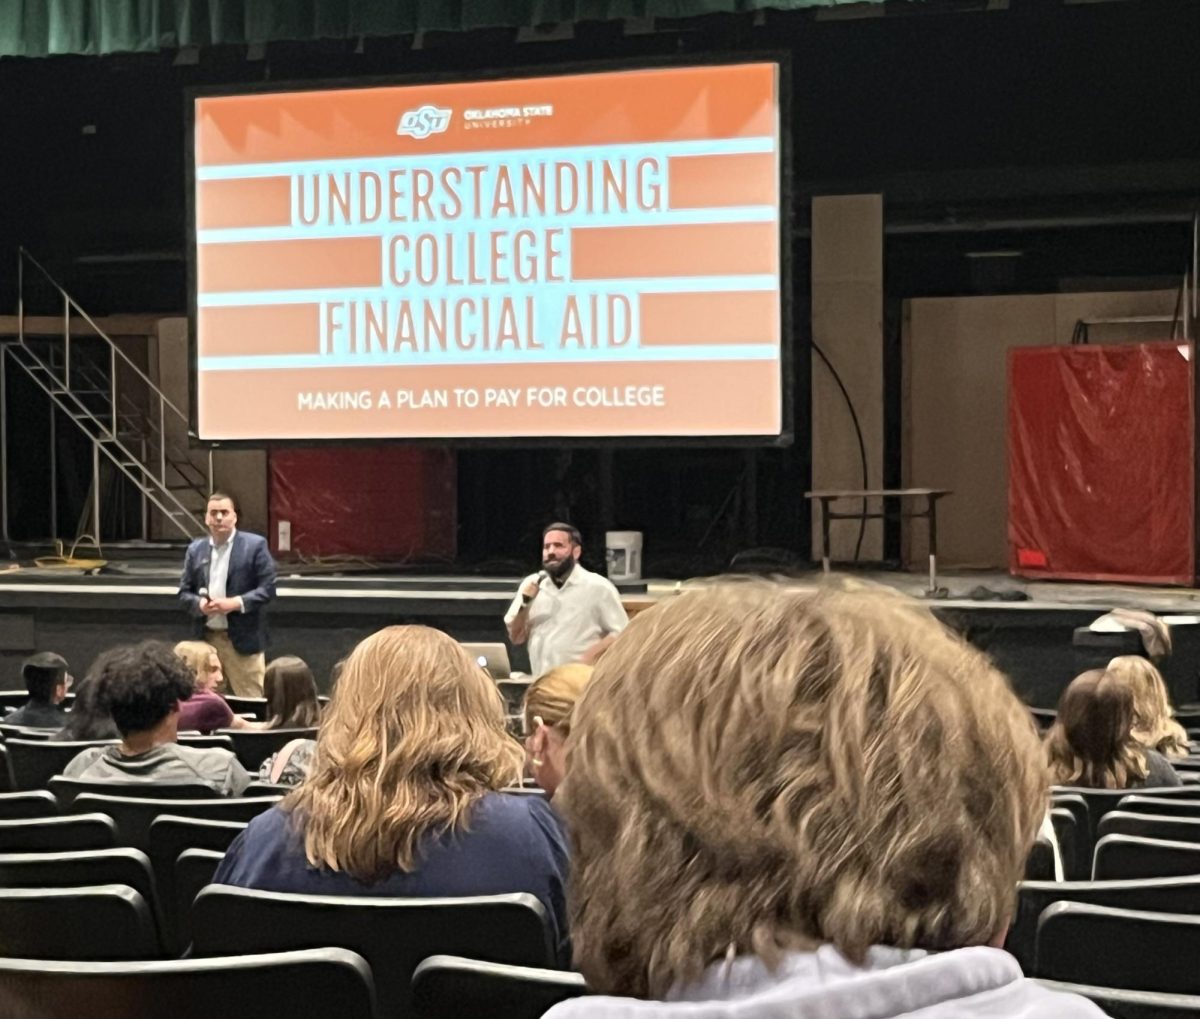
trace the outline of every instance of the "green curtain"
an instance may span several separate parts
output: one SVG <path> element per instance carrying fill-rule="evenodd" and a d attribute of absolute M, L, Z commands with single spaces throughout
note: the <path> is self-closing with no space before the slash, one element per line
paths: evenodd
<path fill-rule="evenodd" d="M 592 20 L 659 17 L 673 18 L 762 9 L 784 10 L 884 0 L 0 0 L 0 56 L 36 56 L 149 51 L 189 46 L 408 34 L 420 30 L 457 31 L 493 27 L 514 27 Z"/>

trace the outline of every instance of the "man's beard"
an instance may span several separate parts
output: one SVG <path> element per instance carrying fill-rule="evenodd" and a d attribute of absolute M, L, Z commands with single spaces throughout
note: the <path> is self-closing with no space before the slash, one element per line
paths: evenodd
<path fill-rule="evenodd" d="M 561 582 L 569 575 L 575 565 L 575 559 L 572 557 L 568 557 L 556 563 L 551 563 L 547 561 L 543 561 L 543 568 L 550 576 L 553 580 Z"/>

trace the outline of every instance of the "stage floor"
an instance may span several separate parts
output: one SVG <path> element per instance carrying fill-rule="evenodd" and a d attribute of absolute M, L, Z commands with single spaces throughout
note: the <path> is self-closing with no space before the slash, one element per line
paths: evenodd
<path fill-rule="evenodd" d="M 947 597 L 924 599 L 926 575 L 891 571 L 853 572 L 855 577 L 881 583 L 926 601 L 940 618 L 986 652 L 1010 676 L 1019 692 L 1035 706 L 1053 706 L 1064 684 L 1086 664 L 1071 644 L 1072 632 L 1116 606 L 1146 609 L 1173 618 L 1176 650 L 1164 671 L 1177 704 L 1200 700 L 1200 590 L 1059 582 L 1031 582 L 995 571 L 946 571 L 938 576 Z M 307 659 L 320 678 L 366 634 L 394 622 L 433 625 L 464 641 L 491 642 L 505 640 L 502 617 L 521 579 L 518 575 L 479 575 L 409 570 L 398 566 L 366 569 L 361 562 L 323 563 L 318 567 L 280 562 L 277 600 L 271 607 L 272 655 L 292 653 Z M 18 661 L 34 650 L 57 650 L 67 655 L 78 675 L 100 650 L 119 642 L 152 638 L 176 641 L 187 635 L 188 625 L 175 597 L 182 548 L 138 549 L 129 554 L 108 547 L 109 565 L 97 572 L 21 565 L 0 572 L 0 669 L 6 673 L 0 685 L 15 686 Z M 650 579 L 638 584 L 621 585 L 622 596 L 633 612 L 702 580 Z M 528 667 L 523 648 L 509 648 L 514 670 Z M 820 582 L 819 569 L 794 576 L 798 583 Z M 1018 600 L 979 600 L 986 593 Z"/>

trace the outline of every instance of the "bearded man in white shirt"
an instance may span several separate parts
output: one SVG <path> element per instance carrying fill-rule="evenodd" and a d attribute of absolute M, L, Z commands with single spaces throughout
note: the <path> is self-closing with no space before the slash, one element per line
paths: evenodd
<path fill-rule="evenodd" d="M 532 675 L 539 676 L 560 665 L 580 661 L 593 661 L 626 626 L 628 619 L 616 588 L 609 580 L 584 568 L 579 561 L 582 551 L 581 535 L 575 527 L 567 523 L 554 522 L 543 531 L 542 571 L 524 579 L 504 618 L 509 637 L 516 646 L 528 642 Z"/>

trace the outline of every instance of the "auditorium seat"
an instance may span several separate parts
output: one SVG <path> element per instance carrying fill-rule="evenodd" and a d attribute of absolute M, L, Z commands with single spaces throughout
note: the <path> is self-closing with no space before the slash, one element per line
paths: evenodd
<path fill-rule="evenodd" d="M 1149 815 L 1200 818 L 1200 790 L 1194 790 L 1195 798 L 1131 795 L 1124 798 L 1121 802 L 1119 809 L 1124 812 Z"/>
<path fill-rule="evenodd" d="M 152 868 L 148 857 L 139 850 L 124 848 L 44 853 L 0 853 L 0 887 L 15 888 L 62 888 L 105 885 L 126 885 L 139 893 L 154 913 L 157 896 Z"/>
<path fill-rule="evenodd" d="M 181 893 L 176 886 L 177 869 L 180 856 L 187 850 L 215 851 L 222 854 L 246 826 L 245 822 L 192 818 L 168 814 L 159 816 L 151 822 L 148 836 L 149 856 L 154 874 L 163 923 L 164 942 L 169 952 L 179 954 L 190 941 L 190 906 L 195 894 Z M 181 911 L 180 906 L 186 896 L 187 911 Z"/>
<path fill-rule="evenodd" d="M 98 814 L 0 821 L 0 853 L 49 852 L 113 848 L 116 844 L 117 834 L 115 823 L 108 815 Z"/>
<path fill-rule="evenodd" d="M 5 743 L 14 787 L 18 791 L 48 788 L 49 781 L 53 776 L 61 774 L 74 758 L 85 749 L 97 746 L 115 745 L 118 741 L 37 741 L 10 739 Z"/>
<path fill-rule="evenodd" d="M 259 721 L 267 721 L 267 702 L 266 698 L 242 697 L 231 695 L 225 695 L 224 699 L 234 713 L 240 715 L 248 715 Z"/>
<path fill-rule="evenodd" d="M 1057 718 L 1057 712 L 1052 709 L 1033 708 L 1027 708 L 1038 726 L 1040 731 L 1044 732 L 1050 728 L 1055 722 Z"/>
<path fill-rule="evenodd" d="M 257 780 L 251 782 L 243 794 L 248 797 L 255 796 L 272 795 L 285 796 L 296 788 L 296 786 L 287 785 Z"/>
<path fill-rule="evenodd" d="M 1056 877 L 1053 848 L 1048 840 L 1038 838 L 1034 843 L 1027 858 L 1024 875 L 1025 880 L 1036 881 L 1053 881 Z"/>
<path fill-rule="evenodd" d="M 358 951 L 371 965 L 378 993 L 381 1017 L 407 1015 L 411 1013 L 410 982 L 417 965 L 432 954 L 450 954 L 517 965 L 548 967 L 555 965 L 555 947 L 551 943 L 544 907 L 535 897 L 526 893 L 468 898 L 394 898 L 359 896 L 318 896 L 265 892 L 212 884 L 201 892 L 191 908 L 193 951 L 196 956 L 237 954 L 333 945 Z"/>
<path fill-rule="evenodd" d="M 1081 858 L 1080 848 L 1081 834 L 1074 814 L 1070 809 L 1063 807 L 1052 807 L 1050 814 L 1051 821 L 1059 849 L 1063 870 L 1063 880 L 1079 880 L 1089 876 L 1090 868 Z"/>
<path fill-rule="evenodd" d="M 102 795 L 145 798 L 161 798 L 168 790 L 171 799 L 215 799 L 222 798 L 220 793 L 210 786 L 199 783 L 162 785 L 148 782 L 130 783 L 73 779 L 59 775 L 49 779 L 49 789 L 63 810 L 68 810 L 80 793 L 92 793 Z"/>
<path fill-rule="evenodd" d="M 373 984 L 367 963 L 354 953 L 335 948 L 234 958 L 194 959 L 149 962 L 81 963 L 0 959 L 0 1019 L 28 1019 L 35 1001 L 38 1019 L 160 1019 L 210 1019 L 225 1015 L 252 1016 L 256 1019 L 296 1019 L 303 1016 L 336 1016 L 340 1019 L 375 1019 Z"/>
<path fill-rule="evenodd" d="M 157 929 L 150 907 L 139 892 L 123 884 L 59 888 L 0 888 L 0 943 L 6 956 L 24 959 L 97 961 L 150 959 L 162 956 Z"/>
<path fill-rule="evenodd" d="M 1101 839 L 1096 848 L 1092 876 L 1094 880 L 1109 880 L 1200 875 L 1200 844 L 1117 834 L 1111 834 Z"/>
<path fill-rule="evenodd" d="M 1157 992 L 1134 991 L 1040 979 L 1036 982 L 1051 990 L 1083 996 L 1092 1001 L 1113 1019 L 1200 1019 L 1200 996 L 1173 994 Z"/>
<path fill-rule="evenodd" d="M 0 820 L 11 820 L 53 816 L 58 815 L 58 802 L 52 794 L 45 790 L 33 790 L 24 792 L 0 793 Z"/>
<path fill-rule="evenodd" d="M 1121 799 L 1131 795 L 1141 795 L 1157 797 L 1168 797 L 1199 798 L 1197 788 L 1177 787 L 1167 787 L 1159 789 L 1123 790 L 1110 790 L 1090 789 L 1079 787 L 1057 786 L 1052 788 L 1052 798 L 1064 794 L 1077 795 L 1084 800 L 1088 808 L 1089 832 L 1092 846 L 1096 841 L 1099 822 L 1106 813 L 1118 809 Z"/>
<path fill-rule="evenodd" d="M 264 730 L 235 730 L 223 731 L 232 741 L 233 749 L 242 765 L 252 774 L 256 774 L 264 761 L 293 739 L 315 739 L 318 730 L 314 728 L 280 728 Z"/>
<path fill-rule="evenodd" d="M 424 1019 L 462 1019 L 475 1016 L 491 1019 L 538 1019 L 556 1003 L 588 993 L 583 976 L 573 972 L 499 964 L 446 955 L 436 955 L 421 961 L 413 974 L 411 994 L 416 1013 Z"/>
<path fill-rule="evenodd" d="M 75 813 L 105 813 L 115 821 L 119 843 L 148 851 L 150 825 L 157 816 L 165 815 L 245 822 L 269 809 L 279 801 L 278 797 L 200 800 L 178 800 L 167 798 L 169 787 L 162 786 L 163 798 L 152 798 L 113 796 L 85 793 L 79 795 L 70 808 Z"/>
<path fill-rule="evenodd" d="M 0 723 L 0 738 L 6 740 L 14 738 L 36 741 L 46 741 L 55 730 L 34 728 L 24 726 Z"/>
<path fill-rule="evenodd" d="M 30 696 L 27 689 L 10 689 L 8 690 L 0 690 L 0 717 L 9 711 L 14 710 L 25 705 L 28 701 Z"/>
<path fill-rule="evenodd" d="M 233 751 L 233 744 L 228 735 L 223 733 L 219 734 L 203 734 L 191 732 L 182 732 L 177 735 L 177 741 L 180 745 L 198 749 L 221 749 Z"/>
<path fill-rule="evenodd" d="M 1165 912 L 1146 912 L 1073 902 L 1058 902 L 1047 908 L 1039 919 L 1036 946 L 1035 975 L 1048 979 L 1129 989 L 1187 994 L 1200 994 L 1200 972 L 1194 962 L 1200 954 L 1200 916 Z"/>
<path fill-rule="evenodd" d="M 1117 810 L 1109 813 L 1101 820 L 1097 830 L 1097 841 L 1110 834 L 1120 834 L 1180 842 L 1200 842 L 1200 818 L 1170 817 Z"/>
<path fill-rule="evenodd" d="M 200 892 L 212 883 L 217 869 L 224 857 L 224 852 L 206 849 L 185 849 L 177 858 L 174 869 L 173 893 L 175 897 L 174 908 L 175 926 L 174 935 L 181 955 L 190 945 L 192 938 L 191 914 L 192 906 Z"/>
<path fill-rule="evenodd" d="M 1047 881 L 1024 881 L 1019 886 L 1016 910 L 1004 946 L 1018 961 L 1028 975 L 1033 969 L 1038 920 L 1046 908 L 1055 902 L 1068 901 L 1130 909 L 1169 912 L 1200 913 L 1200 875 L 1192 876 L 1134 880 L 1080 881 L 1057 882 Z"/>

